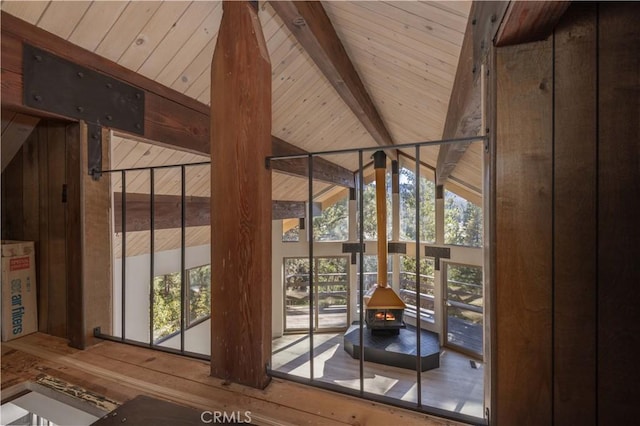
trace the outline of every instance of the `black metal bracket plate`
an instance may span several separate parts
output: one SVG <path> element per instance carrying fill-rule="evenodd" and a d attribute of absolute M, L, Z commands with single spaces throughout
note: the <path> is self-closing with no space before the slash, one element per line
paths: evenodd
<path fill-rule="evenodd" d="M 357 264 L 357 254 L 361 252 L 363 253 L 366 252 L 366 245 L 358 243 L 342 243 L 342 253 L 351 253 L 351 264 Z"/>
<path fill-rule="evenodd" d="M 435 270 L 440 270 L 440 259 L 450 259 L 450 248 L 441 247 L 425 246 L 425 257 L 433 257 L 435 260 Z"/>
<path fill-rule="evenodd" d="M 144 135 L 144 115 L 145 95 L 143 91 L 90 69 L 83 67 L 25 43 L 23 49 L 23 101 L 27 106 L 60 115 L 85 121 L 92 124 L 113 128 L 140 135 Z"/>
<path fill-rule="evenodd" d="M 406 254 L 406 247 L 407 247 L 406 243 L 400 242 L 389 242 L 388 245 L 388 253 L 391 254 Z"/>
<path fill-rule="evenodd" d="M 102 167 L 102 127 L 94 124 L 88 124 L 87 131 L 87 138 L 88 172 L 95 181 L 100 179 Z"/>

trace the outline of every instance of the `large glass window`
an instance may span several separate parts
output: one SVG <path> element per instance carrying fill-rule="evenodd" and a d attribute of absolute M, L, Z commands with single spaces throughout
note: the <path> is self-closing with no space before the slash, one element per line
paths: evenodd
<path fill-rule="evenodd" d="M 446 327 L 447 343 L 478 355 L 482 355 L 483 329 L 483 299 L 482 268 L 478 266 L 465 265 L 446 263 L 446 286 L 445 301 L 447 322 Z"/>
<path fill-rule="evenodd" d="M 346 257 L 320 257 L 314 259 L 314 306 L 313 319 L 314 329 L 342 329 L 347 327 L 348 293 L 348 262 Z M 309 329 L 309 258 L 284 258 L 285 295 L 285 331 L 301 331 Z"/>
<path fill-rule="evenodd" d="M 409 256 L 401 255 L 400 260 L 400 296 L 407 306 L 407 313 L 415 316 L 417 312 L 417 286 L 416 261 L 415 257 Z M 424 258 L 420 260 L 420 298 L 421 318 L 431 321 L 435 320 L 434 311 L 434 292 L 435 288 L 434 279 L 434 259 Z"/>
<path fill-rule="evenodd" d="M 445 190 L 445 244 L 458 245 L 476 247 L 482 247 L 483 243 L 482 236 L 483 231 L 482 226 L 482 208 L 452 192 Z"/>
<path fill-rule="evenodd" d="M 324 209 L 321 214 L 313 219 L 313 232 L 315 241 L 344 241 L 348 239 L 348 191 L 345 196 L 340 200 Z"/>
<path fill-rule="evenodd" d="M 301 229 L 300 228 L 300 219 L 287 219 L 283 221 L 283 233 L 282 242 L 298 242 Z"/>
<path fill-rule="evenodd" d="M 154 307 L 153 311 L 154 331 L 154 340 L 158 340 L 180 331 L 181 287 L 181 275 L 179 271 L 169 274 L 154 277 Z M 204 265 L 186 270 L 186 283 L 189 293 L 188 306 L 184 309 L 188 309 L 188 313 L 185 317 L 185 323 L 186 327 L 209 316 L 211 303 L 211 278 L 210 265 Z"/>
<path fill-rule="evenodd" d="M 401 167 L 399 171 L 400 211 L 400 240 L 415 241 L 416 237 L 416 177 L 414 171 L 405 167 Z M 430 243 L 435 242 L 435 186 L 434 182 L 422 176 L 420 178 L 420 241 Z"/>
<path fill-rule="evenodd" d="M 198 267 L 187 270 L 187 279 L 190 297 L 189 298 L 189 316 L 187 321 L 188 325 L 208 317 L 210 315 L 211 301 L 211 271 L 210 264 Z"/>
<path fill-rule="evenodd" d="M 375 180 L 364 186 L 363 197 L 364 235 L 364 240 L 377 240 L 377 226 L 376 203 L 376 184 Z M 391 173 L 386 173 L 386 187 L 387 221 L 387 238 L 391 240 L 392 230 L 392 209 L 390 187 L 391 189 Z"/>

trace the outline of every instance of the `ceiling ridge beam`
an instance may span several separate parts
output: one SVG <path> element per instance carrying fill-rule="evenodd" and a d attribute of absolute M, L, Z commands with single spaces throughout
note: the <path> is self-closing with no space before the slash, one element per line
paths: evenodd
<path fill-rule="evenodd" d="M 272 1 L 270 4 L 331 84 L 377 143 L 384 147 L 393 145 L 393 140 L 354 66 L 322 5 L 319 1 Z"/>

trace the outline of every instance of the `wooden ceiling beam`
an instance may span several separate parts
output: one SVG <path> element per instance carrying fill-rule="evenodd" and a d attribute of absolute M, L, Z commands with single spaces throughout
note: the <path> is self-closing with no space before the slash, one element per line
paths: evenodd
<path fill-rule="evenodd" d="M 143 90 L 145 94 L 145 114 L 144 139 L 157 145 L 208 156 L 210 152 L 209 130 L 210 122 L 210 108 L 206 105 L 82 48 L 4 12 L 1 12 L 1 64 L 2 68 L 1 95 L 2 107 L 38 116 L 71 119 L 28 107 L 23 104 L 23 43 L 27 43 L 80 65 L 117 79 Z M 314 178 L 319 181 L 354 188 L 354 176 L 352 172 L 329 161 L 317 158 L 314 162 Z M 306 159 L 273 161 L 275 171 L 296 176 L 306 177 Z M 272 149 L 277 155 L 306 154 L 307 152 L 274 136 Z"/>
<path fill-rule="evenodd" d="M 482 59 L 490 45 L 494 44 L 498 47 L 535 41 L 547 38 L 552 32 L 561 17 L 569 6 L 570 1 L 541 1 L 481 2 L 475 1 L 472 6 L 460 56 L 442 139 L 473 136 L 480 133 L 481 121 L 481 99 L 479 76 Z M 436 168 L 437 184 L 444 184 L 466 151 L 468 143 L 441 145 Z"/>
<path fill-rule="evenodd" d="M 126 232 L 150 231 L 151 227 L 150 210 L 150 193 L 126 193 Z M 181 195 L 174 195 L 154 194 L 154 229 L 159 230 L 180 228 L 182 223 L 180 214 L 182 199 Z M 185 196 L 186 206 L 185 227 L 210 226 L 210 197 Z M 272 220 L 303 218 L 307 215 L 307 203 L 303 201 L 272 200 Z M 114 192 L 113 196 L 114 206 L 114 232 L 122 233 L 122 192 Z M 313 207 L 314 217 L 322 213 L 322 203 L 314 202 Z"/>
<path fill-rule="evenodd" d="M 319 181 L 350 188 L 355 188 L 355 174 L 351 171 L 345 168 L 320 157 L 314 157 L 313 162 L 313 179 Z M 271 169 L 286 174 L 297 176 L 308 177 L 308 158 L 293 158 L 287 159 L 271 160 L 270 165 Z M 308 154 L 308 152 L 294 145 L 288 143 L 272 135 L 272 150 L 274 156 L 297 155 L 301 155 Z"/>
<path fill-rule="evenodd" d="M 480 133 L 481 121 L 481 94 L 479 78 L 482 58 L 494 38 L 506 9 L 508 5 L 507 1 L 482 2 L 474 1 L 471 7 L 448 108 L 442 139 L 450 139 L 475 136 Z M 466 151 L 470 143 L 440 145 L 436 167 L 436 182 L 439 186 L 445 183 Z"/>
<path fill-rule="evenodd" d="M 270 4 L 345 102 L 378 144 L 384 147 L 393 145 L 393 140 L 347 53 L 322 5 L 319 1 L 272 1 Z"/>
<path fill-rule="evenodd" d="M 503 21 L 497 34 L 495 45 L 499 47 L 537 41 L 546 39 L 552 32 L 562 16 L 570 5 L 571 1 L 511 1 L 506 11 Z"/>

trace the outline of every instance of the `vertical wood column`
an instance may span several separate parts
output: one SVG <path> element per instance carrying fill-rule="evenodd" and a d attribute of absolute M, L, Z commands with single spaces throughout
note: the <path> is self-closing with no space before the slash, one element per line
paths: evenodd
<path fill-rule="evenodd" d="M 95 180 L 88 174 L 88 145 L 93 135 L 88 135 L 87 125 L 82 122 L 67 127 L 67 219 L 67 239 L 68 335 L 70 346 L 81 349 L 98 342 L 93 336 L 93 328 L 100 327 L 103 333 L 110 334 L 112 319 L 112 270 L 110 174 L 103 174 L 99 180 Z M 110 132 L 102 129 L 102 135 L 96 134 L 95 138 L 102 137 L 102 169 L 109 169 L 110 141 Z"/>
<path fill-rule="evenodd" d="M 249 2 L 224 1 L 223 15 L 212 64 L 211 85 L 211 155 L 212 163 L 211 203 L 212 256 L 211 375 L 256 388 L 263 388 L 270 382 L 265 368 L 270 361 L 272 331 L 271 258 L 271 173 L 265 166 L 265 157 L 271 155 L 271 68 L 268 52 L 256 10 Z"/>
<path fill-rule="evenodd" d="M 557 425 L 571 424 L 596 425 L 595 353 L 596 259 L 596 122 L 596 4 L 572 5 L 555 31 L 554 80 L 555 101 L 554 106 L 554 275 L 554 420 Z"/>
<path fill-rule="evenodd" d="M 552 110 L 552 40 L 504 48 L 497 53 L 497 99 L 495 249 L 496 308 L 496 375 L 497 399 L 494 403 L 497 409 L 491 419 L 501 425 L 538 425 L 549 424 L 552 417 L 552 246 Z"/>
<path fill-rule="evenodd" d="M 640 344 L 640 310 L 638 302 L 638 286 L 640 282 L 640 226 L 638 213 L 640 209 L 640 31 L 638 24 L 640 2 L 614 3 L 599 3 L 598 63 L 598 132 L 597 229 L 598 323 L 597 346 L 598 425 L 614 425 L 634 422 L 638 412 L 640 372 L 637 357 L 637 349 Z"/>

